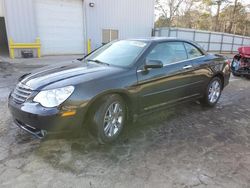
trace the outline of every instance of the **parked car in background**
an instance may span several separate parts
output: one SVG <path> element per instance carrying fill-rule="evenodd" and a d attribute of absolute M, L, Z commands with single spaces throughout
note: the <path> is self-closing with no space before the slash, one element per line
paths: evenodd
<path fill-rule="evenodd" d="M 112 42 L 100 48 L 81 60 L 65 63 L 61 63 L 40 69 L 21 77 L 15 89 L 11 93 L 9 97 L 9 108 L 13 116 L 15 124 L 24 130 L 42 139 L 48 132 L 67 131 L 74 129 L 82 131 L 82 126 L 87 126 L 92 134 L 95 135 L 100 143 L 108 143 L 114 141 L 120 134 L 129 119 L 143 118 L 142 114 L 148 114 L 155 110 L 163 109 L 168 106 L 190 100 L 201 100 L 203 104 L 212 107 L 218 102 L 222 91 L 229 83 L 230 71 L 229 61 L 222 56 L 218 55 L 209 54 L 196 44 L 190 41 L 171 38 L 152 38 L 148 39 L 123 40 Z"/>
<path fill-rule="evenodd" d="M 234 57 L 231 65 L 232 73 L 235 76 L 243 76 L 249 79 L 250 79 L 250 46 L 246 46 L 244 47 L 240 47 L 238 50 L 239 53 L 236 55 Z"/>

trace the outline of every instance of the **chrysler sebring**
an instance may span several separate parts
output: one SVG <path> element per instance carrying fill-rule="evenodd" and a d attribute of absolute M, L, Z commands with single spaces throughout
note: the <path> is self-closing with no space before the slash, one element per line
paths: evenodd
<path fill-rule="evenodd" d="M 100 143 L 108 143 L 113 141 L 118 137 L 128 121 L 129 120 L 134 120 L 157 109 L 166 109 L 165 107 L 188 100 L 199 100 L 206 106 L 213 107 L 218 101 L 225 86 L 229 84 L 230 70 L 229 61 L 222 56 L 210 54 L 204 51 L 200 46 L 193 42 L 189 41 L 171 38 L 151 38 L 149 39 L 136 39 L 115 41 L 105 45 L 83 58 L 69 62 L 61 62 L 26 74 L 22 76 L 14 90 L 10 93 L 8 105 L 16 125 L 39 138 L 43 138 L 48 133 L 52 132 L 71 131 L 75 130 L 80 131 L 87 130 L 82 128 L 87 125 L 89 131 L 95 136 Z"/>

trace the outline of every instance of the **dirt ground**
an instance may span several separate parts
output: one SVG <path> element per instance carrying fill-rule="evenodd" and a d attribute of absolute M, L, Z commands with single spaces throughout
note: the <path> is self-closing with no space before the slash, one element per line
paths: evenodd
<path fill-rule="evenodd" d="M 35 68 L 44 66 L 38 63 L 14 63 L 0 62 L 0 184 L 0 188 L 11 187 L 37 187 L 41 188 L 54 187 L 87 187 L 92 188 L 133 187 L 152 187 L 187 188 L 192 187 L 201 188 L 205 187 L 212 188 L 246 188 L 250 187 L 250 81 L 243 78 L 232 77 L 230 84 L 224 91 L 218 105 L 212 109 L 204 108 L 195 102 L 186 104 L 144 117 L 134 124 L 128 125 L 124 133 L 118 141 L 112 145 L 106 146 L 100 145 L 86 133 L 82 138 L 61 136 L 40 141 L 27 134 L 12 124 L 12 119 L 8 111 L 7 102 L 8 94 L 15 85 L 17 78 L 24 73 Z"/>

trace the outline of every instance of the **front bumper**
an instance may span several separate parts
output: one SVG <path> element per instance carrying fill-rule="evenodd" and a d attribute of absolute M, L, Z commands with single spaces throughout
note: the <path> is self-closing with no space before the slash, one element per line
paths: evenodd
<path fill-rule="evenodd" d="M 240 69 L 236 71 L 233 71 L 234 74 L 245 76 L 250 76 L 250 68 L 245 68 L 247 69 Z"/>
<path fill-rule="evenodd" d="M 22 129 L 39 138 L 41 138 L 45 136 L 47 132 L 54 132 L 52 133 L 73 131 L 81 127 L 85 111 L 83 108 L 75 108 L 76 113 L 71 116 L 63 117 L 62 115 L 65 110 L 61 110 L 57 108 L 46 108 L 37 103 L 27 102 L 20 104 L 15 103 L 10 97 L 9 99 L 8 106 L 11 113 L 13 117 L 15 124 Z"/>
<path fill-rule="evenodd" d="M 17 120 L 14 120 L 14 124 L 16 125 L 23 130 L 31 134 L 37 138 L 41 139 L 45 137 L 47 135 L 47 131 L 36 128 L 33 127 L 23 123 Z"/>

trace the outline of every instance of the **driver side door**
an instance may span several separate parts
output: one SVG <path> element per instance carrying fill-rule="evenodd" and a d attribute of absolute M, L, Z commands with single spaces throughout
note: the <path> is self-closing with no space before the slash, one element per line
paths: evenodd
<path fill-rule="evenodd" d="M 191 91 L 189 87 L 192 81 L 193 73 L 193 67 L 192 62 L 188 60 L 187 53 L 183 43 L 184 42 L 164 42 L 156 44 L 152 49 L 146 56 L 143 62 L 150 60 L 157 60 L 163 62 L 163 68 L 148 69 L 144 69 L 144 64 L 138 67 L 137 71 L 139 91 L 139 103 L 141 112 L 152 110 L 156 108 L 170 104 L 193 96 L 192 89 Z"/>

